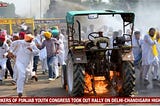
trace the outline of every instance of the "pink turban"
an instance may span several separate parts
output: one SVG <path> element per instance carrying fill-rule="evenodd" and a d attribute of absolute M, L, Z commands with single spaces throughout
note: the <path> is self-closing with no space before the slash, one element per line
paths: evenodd
<path fill-rule="evenodd" d="M 23 39 L 25 38 L 25 34 L 27 33 L 23 32 L 20 32 L 19 35 L 20 38 Z"/>

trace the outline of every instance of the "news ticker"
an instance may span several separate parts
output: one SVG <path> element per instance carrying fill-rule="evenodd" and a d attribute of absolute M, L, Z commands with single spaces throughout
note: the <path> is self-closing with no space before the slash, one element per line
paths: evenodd
<path fill-rule="evenodd" d="M 126 98 L 120 97 L 84 97 L 80 98 L 66 97 L 20 97 L 22 98 L 14 97 L 0 97 L 0 104 L 160 104 L 160 97 L 124 97 Z"/>

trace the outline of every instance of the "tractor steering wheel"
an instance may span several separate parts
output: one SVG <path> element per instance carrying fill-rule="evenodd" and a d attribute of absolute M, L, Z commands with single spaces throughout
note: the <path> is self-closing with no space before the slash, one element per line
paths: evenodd
<path fill-rule="evenodd" d="M 91 41 L 93 41 L 97 38 L 102 37 L 108 39 L 109 39 L 109 37 L 103 36 L 103 32 L 92 32 L 88 35 L 88 39 Z"/>

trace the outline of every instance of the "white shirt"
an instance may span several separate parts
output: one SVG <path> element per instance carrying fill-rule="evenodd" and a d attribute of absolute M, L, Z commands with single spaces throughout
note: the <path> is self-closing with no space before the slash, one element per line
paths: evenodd
<path fill-rule="evenodd" d="M 154 60 L 154 56 L 152 51 L 152 47 L 155 43 L 148 34 L 144 36 L 144 39 L 142 45 L 142 65 L 151 65 L 152 64 Z"/>
<path fill-rule="evenodd" d="M 134 56 L 136 59 L 142 51 L 141 44 L 142 46 L 142 39 L 137 40 L 134 36 L 133 39 L 133 43 L 132 41 L 133 45 L 133 50 L 132 48 Z"/>
<path fill-rule="evenodd" d="M 0 59 L 4 59 L 7 58 L 3 56 L 6 56 L 9 49 L 9 48 L 8 44 L 4 42 L 2 46 L 0 48 Z"/>
<path fill-rule="evenodd" d="M 15 50 L 16 52 L 16 61 L 18 61 L 22 63 L 26 66 L 28 65 L 33 58 L 33 56 L 37 55 L 39 52 L 39 50 L 36 46 L 34 42 L 30 43 L 27 42 L 23 40 L 17 40 L 12 43 L 10 48 L 9 51 L 12 52 Z M 30 48 L 33 50 L 31 51 L 26 48 Z"/>

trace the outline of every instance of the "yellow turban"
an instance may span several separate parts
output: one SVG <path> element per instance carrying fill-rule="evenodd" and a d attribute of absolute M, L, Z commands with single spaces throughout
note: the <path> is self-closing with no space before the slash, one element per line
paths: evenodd
<path fill-rule="evenodd" d="M 24 40 L 26 41 L 30 41 L 35 38 L 34 37 L 32 34 L 26 34 Z"/>
<path fill-rule="evenodd" d="M 44 35 L 45 37 L 50 39 L 52 35 L 51 34 L 50 32 L 44 32 Z"/>

